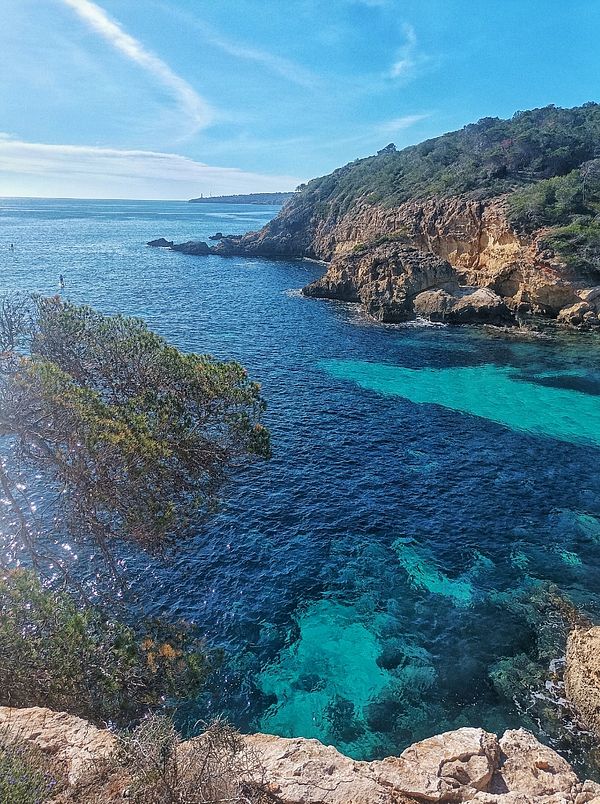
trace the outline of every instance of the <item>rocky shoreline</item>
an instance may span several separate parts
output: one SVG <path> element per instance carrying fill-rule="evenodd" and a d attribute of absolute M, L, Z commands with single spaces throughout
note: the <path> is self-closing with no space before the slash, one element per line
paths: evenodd
<path fill-rule="evenodd" d="M 356 761 L 314 739 L 284 738 L 260 733 L 241 736 L 244 746 L 257 760 L 246 782 L 261 785 L 268 796 L 265 801 L 287 804 L 401 804 L 405 802 L 479 802 L 483 804 L 600 804 L 600 783 L 580 780 L 567 761 L 525 729 L 507 730 L 501 737 L 478 728 L 465 727 L 431 737 L 410 746 L 398 756 L 372 761 Z M 109 730 L 98 728 L 76 716 L 36 707 L 23 709 L 0 707 L 0 728 L 5 744 L 15 741 L 31 745 L 63 765 L 71 794 L 60 801 L 118 801 L 127 796 L 128 773 L 114 769 L 109 760 L 118 750 L 118 737 Z M 600 627 L 576 626 L 569 636 L 567 652 L 566 689 L 584 724 L 600 735 Z M 195 738 L 179 745 L 182 755 L 194 750 Z M 89 791 L 93 786 L 95 797 L 80 799 L 81 790 Z"/>
<path fill-rule="evenodd" d="M 291 739 L 262 734 L 244 735 L 242 740 L 258 761 L 247 782 L 263 785 L 269 801 L 284 804 L 401 804 L 405 802 L 480 802 L 484 804 L 600 804 L 600 784 L 579 779 L 568 762 L 523 729 L 506 731 L 502 738 L 478 728 L 463 728 L 435 736 L 410 746 L 399 756 L 371 762 L 355 761 L 313 739 Z M 110 759 L 118 749 L 118 738 L 108 730 L 98 728 L 79 717 L 42 708 L 15 709 L 1 707 L 0 722 L 5 742 L 12 740 L 31 745 L 64 766 L 69 790 L 63 801 L 118 801 L 127 798 L 128 780 L 126 773 L 111 770 Z M 178 747 L 182 755 L 195 749 L 193 739 Z"/>
<path fill-rule="evenodd" d="M 406 203 L 396 208 L 383 208 L 364 202 L 347 213 L 324 217 L 295 197 L 262 230 L 241 235 L 212 236 L 217 242 L 212 247 L 200 240 L 180 244 L 161 238 L 147 244 L 193 255 L 243 256 L 276 259 L 310 258 L 326 263 L 325 275 L 302 290 L 306 296 L 362 303 L 367 313 L 379 321 L 392 323 L 421 318 L 453 324 L 492 324 L 512 327 L 522 316 L 535 315 L 583 330 L 600 329 L 600 287 L 559 260 L 544 241 L 545 229 L 528 236 L 517 233 L 508 223 L 505 200 L 495 199 L 485 202 L 456 197 Z"/>

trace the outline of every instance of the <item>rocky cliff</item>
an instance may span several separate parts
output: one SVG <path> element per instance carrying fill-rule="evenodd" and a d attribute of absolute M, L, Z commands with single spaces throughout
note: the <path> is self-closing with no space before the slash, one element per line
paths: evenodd
<path fill-rule="evenodd" d="M 287 258 L 306 257 L 330 262 L 324 277 L 304 290 L 306 295 L 362 302 L 370 314 L 383 321 L 405 320 L 416 315 L 452 323 L 482 322 L 504 324 L 514 322 L 514 313 L 531 313 L 560 318 L 565 323 L 590 326 L 599 325 L 600 293 L 589 293 L 596 287 L 591 280 L 559 259 L 545 241 L 545 228 L 528 235 L 517 233 L 508 221 L 506 197 L 483 201 L 462 197 L 410 201 L 393 208 L 362 202 L 343 214 L 324 215 L 295 198 L 262 231 L 225 239 L 214 248 L 213 253 Z M 414 297 L 424 290 L 446 290 L 446 296 L 432 297 L 422 304 L 397 303 L 407 292 Z M 490 291 L 485 296 L 475 297 L 467 307 L 461 299 L 478 289 Z"/>
<path fill-rule="evenodd" d="M 314 740 L 281 738 L 259 733 L 242 738 L 255 759 L 248 783 L 259 784 L 264 796 L 252 800 L 284 804 L 402 804 L 406 802 L 477 802 L 487 804 L 600 804 L 600 785 L 589 781 L 581 782 L 567 762 L 524 730 L 507 731 L 502 737 L 474 728 L 464 728 L 433 737 L 410 746 L 399 756 L 371 762 L 357 762 Z M 107 759 L 117 750 L 117 739 L 108 731 L 99 729 L 74 716 L 39 708 L 19 709 L 0 708 L 0 723 L 5 741 L 16 740 L 34 746 L 65 765 L 69 789 L 54 800 L 88 802 L 118 802 L 130 796 L 127 773 L 115 773 Z M 195 740 L 180 744 L 180 772 L 194 747 Z M 245 797 L 235 797 L 236 804 L 250 801 Z"/>
<path fill-rule="evenodd" d="M 600 325 L 600 158 L 600 104 L 589 104 L 573 109 L 547 108 L 518 113 L 510 120 L 487 118 L 459 130 L 397 152 L 392 144 L 371 157 L 351 163 L 298 189 L 276 217 L 260 231 L 222 239 L 212 253 L 287 258 L 310 257 L 330 263 L 324 278 L 307 289 L 307 295 L 361 301 L 372 314 L 385 320 L 396 320 L 420 314 L 446 321 L 491 320 L 506 324 L 513 314 L 532 312 L 586 328 Z M 445 293 L 427 297 L 421 304 L 399 303 L 408 285 Z M 487 292 L 464 303 L 462 299 L 479 288 Z M 432 270 L 440 273 L 441 282 L 432 285 Z M 403 276 L 402 265 L 411 275 Z"/>

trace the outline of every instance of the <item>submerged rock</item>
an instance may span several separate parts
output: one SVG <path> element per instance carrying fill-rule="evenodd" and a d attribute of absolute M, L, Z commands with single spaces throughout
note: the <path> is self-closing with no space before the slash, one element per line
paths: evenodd
<path fill-rule="evenodd" d="M 589 628 L 575 628 L 570 632 L 567 643 L 565 678 L 565 690 L 567 696 L 577 709 L 585 725 L 600 736 L 600 625 Z"/>
<path fill-rule="evenodd" d="M 356 761 L 314 739 L 284 738 L 262 734 L 245 735 L 243 741 L 259 762 L 247 771 L 249 783 L 259 783 L 266 788 L 265 799 L 282 804 L 405 804 L 409 802 L 477 802 L 491 804 L 599 804 L 600 786 L 592 782 L 580 782 L 570 765 L 553 750 L 540 744 L 532 734 L 521 729 L 508 731 L 500 738 L 479 728 L 461 728 L 419 742 L 409 747 L 399 756 L 371 762 Z M 20 709 L 0 708 L 0 723 L 9 739 L 21 739 L 66 762 L 71 785 L 79 783 L 90 762 L 106 759 L 117 748 L 117 739 L 109 731 L 96 728 L 77 717 L 40 708 Z M 127 779 L 117 775 L 110 779 L 102 778 L 97 765 L 92 784 L 94 795 L 105 796 L 89 800 L 119 801 L 126 795 Z M 194 749 L 194 739 L 180 745 L 183 758 Z"/>
<path fill-rule="evenodd" d="M 146 242 L 148 246 L 162 248 L 172 248 L 174 245 L 174 241 L 169 241 L 162 237 L 157 239 Z"/>

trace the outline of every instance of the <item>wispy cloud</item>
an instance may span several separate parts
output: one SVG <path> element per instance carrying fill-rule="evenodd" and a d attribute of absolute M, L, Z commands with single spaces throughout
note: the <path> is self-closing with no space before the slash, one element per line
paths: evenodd
<path fill-rule="evenodd" d="M 403 26 L 403 32 L 405 40 L 403 44 L 397 51 L 396 58 L 389 71 L 389 77 L 396 79 L 408 79 L 413 77 L 418 67 L 428 58 L 418 51 L 418 41 L 415 28 L 406 22 Z"/>
<path fill-rule="evenodd" d="M 83 197 L 185 198 L 202 193 L 210 194 L 289 190 L 301 182 L 301 178 L 282 175 L 269 175 L 244 171 L 236 168 L 211 166 L 178 154 L 139 150 L 126 150 L 88 146 L 26 142 L 1 133 L 0 138 L 0 195 L 67 195 Z"/>
<path fill-rule="evenodd" d="M 214 112 L 210 105 L 200 96 L 188 82 L 178 75 L 160 58 L 145 48 L 141 42 L 126 32 L 118 22 L 110 18 L 105 10 L 90 0 L 60 0 L 64 5 L 70 8 L 94 31 L 120 53 L 143 69 L 162 84 L 171 94 L 177 103 L 180 111 L 185 115 L 190 124 L 192 134 L 209 125 L 214 117 Z"/>
<path fill-rule="evenodd" d="M 377 131 L 378 131 L 384 134 L 392 134 L 407 129 L 431 116 L 429 114 L 415 114 L 400 117 L 381 123 L 377 126 Z"/>
<path fill-rule="evenodd" d="M 157 4 L 171 15 L 176 17 L 200 32 L 207 43 L 236 58 L 254 62 L 261 65 L 271 72 L 281 76 L 293 83 L 303 87 L 312 88 L 320 83 L 320 78 L 312 71 L 289 59 L 270 52 L 224 36 L 212 26 L 196 16 L 173 6 L 169 6 L 161 2 Z"/>

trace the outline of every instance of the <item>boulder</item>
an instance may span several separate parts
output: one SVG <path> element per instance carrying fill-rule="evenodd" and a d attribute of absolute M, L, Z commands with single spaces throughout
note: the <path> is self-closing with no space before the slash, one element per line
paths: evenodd
<path fill-rule="evenodd" d="M 584 724 L 600 736 L 600 625 L 589 628 L 575 628 L 570 632 L 567 642 L 565 677 L 565 689 L 567 697 L 574 705 L 578 711 Z"/>
<path fill-rule="evenodd" d="M 600 286 L 596 286 L 594 287 L 585 289 L 578 292 L 578 297 L 584 301 L 592 303 L 600 303 Z"/>
<path fill-rule="evenodd" d="M 477 289 L 460 289 L 458 293 L 452 294 L 443 289 L 429 290 L 417 295 L 414 300 L 414 311 L 417 316 L 421 316 L 433 321 L 455 324 L 478 324 L 511 325 L 515 323 L 515 316 L 500 296 L 491 290 L 484 288 Z"/>
<path fill-rule="evenodd" d="M 171 245 L 171 250 L 190 255 L 199 256 L 204 256 L 211 253 L 211 249 L 206 242 L 200 241 L 189 241 L 179 244 Z"/>
<path fill-rule="evenodd" d="M 209 236 L 209 240 L 218 241 L 218 240 L 222 240 L 224 237 L 223 233 L 219 232 L 218 232 L 213 235 Z"/>
<path fill-rule="evenodd" d="M 174 241 L 169 241 L 162 237 L 157 239 L 146 242 L 148 246 L 160 248 L 172 248 L 174 244 Z"/>
<path fill-rule="evenodd" d="M 573 327 L 592 327 L 600 325 L 600 321 L 596 308 L 588 301 L 581 301 L 563 308 L 557 316 L 558 320 L 561 324 L 568 324 Z"/>
<path fill-rule="evenodd" d="M 451 264 L 430 253 L 424 253 L 402 242 L 391 241 L 357 248 L 352 253 L 334 260 L 323 277 L 303 289 L 303 295 L 324 298 L 329 298 L 362 303 L 370 315 L 379 321 L 392 323 L 414 319 L 413 304 L 414 298 L 421 292 L 430 288 L 456 284 L 456 276 Z"/>

